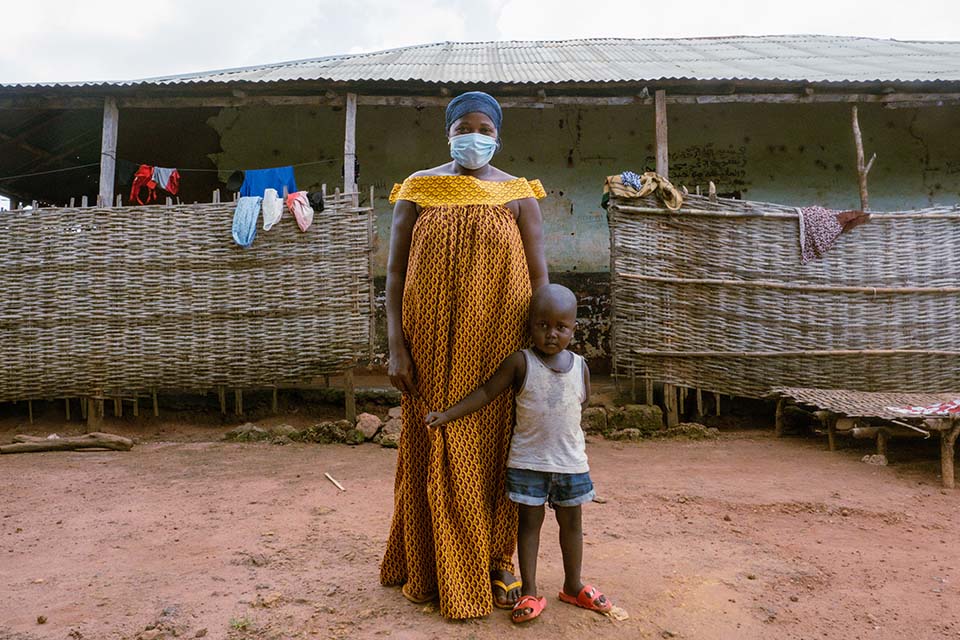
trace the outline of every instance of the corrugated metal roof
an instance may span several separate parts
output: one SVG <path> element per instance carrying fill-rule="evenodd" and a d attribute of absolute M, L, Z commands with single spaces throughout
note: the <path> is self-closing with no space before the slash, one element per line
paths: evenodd
<path fill-rule="evenodd" d="M 838 36 L 803 35 L 674 39 L 594 39 L 545 41 L 445 42 L 360 54 L 338 56 L 122 82 L 67 83 L 71 86 L 169 85 L 195 83 L 322 81 L 343 82 L 411 81 L 443 83 L 511 83 L 526 84 L 620 82 L 638 82 L 664 80 L 741 80 L 806 82 L 879 82 L 960 81 L 960 42 L 904 41 Z"/>

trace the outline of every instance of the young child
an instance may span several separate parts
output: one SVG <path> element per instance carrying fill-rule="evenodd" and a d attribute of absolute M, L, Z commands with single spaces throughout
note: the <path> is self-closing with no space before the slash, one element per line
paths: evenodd
<path fill-rule="evenodd" d="M 583 358 L 567 350 L 576 325 L 577 299 L 570 289 L 552 283 L 537 289 L 530 302 L 529 328 L 534 348 L 516 352 L 507 357 L 488 381 L 457 404 L 443 412 L 429 412 L 424 420 L 432 430 L 480 409 L 511 385 L 516 392 L 516 423 L 509 453 L 506 481 L 509 498 L 519 506 L 518 553 L 523 593 L 513 608 L 512 619 L 516 624 L 537 618 L 546 606 L 546 598 L 538 596 L 536 572 L 540 532 L 547 502 L 554 508 L 559 527 L 565 578 L 560 601 L 602 613 L 610 611 L 613 605 L 598 589 L 581 583 L 582 538 L 581 505 L 592 500 L 595 494 L 589 473 L 583 433 L 580 426 L 582 408 L 586 406 L 590 389 L 589 372 Z"/>

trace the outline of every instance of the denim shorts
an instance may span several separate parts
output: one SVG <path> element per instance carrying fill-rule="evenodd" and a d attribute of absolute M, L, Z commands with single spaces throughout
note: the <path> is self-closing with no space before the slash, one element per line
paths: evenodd
<path fill-rule="evenodd" d="M 577 474 L 543 472 L 524 469 L 508 468 L 506 474 L 506 485 L 509 499 L 515 503 L 531 506 L 539 506 L 549 502 L 551 507 L 571 507 L 589 502 L 596 496 L 589 472 Z"/>

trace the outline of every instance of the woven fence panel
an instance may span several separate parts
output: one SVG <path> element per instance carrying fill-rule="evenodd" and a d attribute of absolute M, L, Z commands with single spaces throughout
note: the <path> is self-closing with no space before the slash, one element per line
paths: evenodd
<path fill-rule="evenodd" d="M 780 205 L 690 196 L 677 214 L 666 211 L 650 199 L 612 199 L 608 212 L 611 235 L 613 365 L 616 375 L 635 380 L 648 376 L 657 381 L 747 397 L 764 397 L 774 386 L 901 392 L 952 392 L 960 388 L 960 208 L 946 208 L 873 215 L 870 221 L 841 236 L 823 257 L 801 266 L 798 217 L 793 208 Z"/>
<path fill-rule="evenodd" d="M 347 207 L 348 201 L 332 200 L 306 233 L 300 232 L 289 212 L 269 233 L 260 229 L 252 248 L 242 249 L 231 240 L 233 203 L 110 208 L 41 209 L 0 214 L 0 401 L 85 395 L 95 390 L 208 389 L 216 386 L 251 387 L 300 382 L 342 369 L 368 349 L 370 324 L 369 212 Z"/>

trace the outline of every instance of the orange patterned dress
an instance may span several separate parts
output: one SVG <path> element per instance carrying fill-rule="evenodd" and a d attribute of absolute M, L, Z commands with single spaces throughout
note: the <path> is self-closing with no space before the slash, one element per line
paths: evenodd
<path fill-rule="evenodd" d="M 403 585 L 407 594 L 416 598 L 439 593 L 441 615 L 451 618 L 470 618 L 490 614 L 493 604 L 489 571 L 497 569 L 513 572 L 512 557 L 516 541 L 516 507 L 505 497 L 504 474 L 513 422 L 513 396 L 507 392 L 482 409 L 430 435 L 422 421 L 427 412 L 445 410 L 481 385 L 507 356 L 525 345 L 530 282 L 521 235 L 512 213 L 505 205 L 513 200 L 545 196 L 541 183 L 520 178 L 502 182 L 481 181 L 471 176 L 417 176 L 395 186 L 389 201 L 409 200 L 422 207 L 413 231 L 402 305 L 402 325 L 413 363 L 419 398 L 402 397 L 402 429 L 396 473 L 394 513 L 380 578 L 383 585 Z"/>

